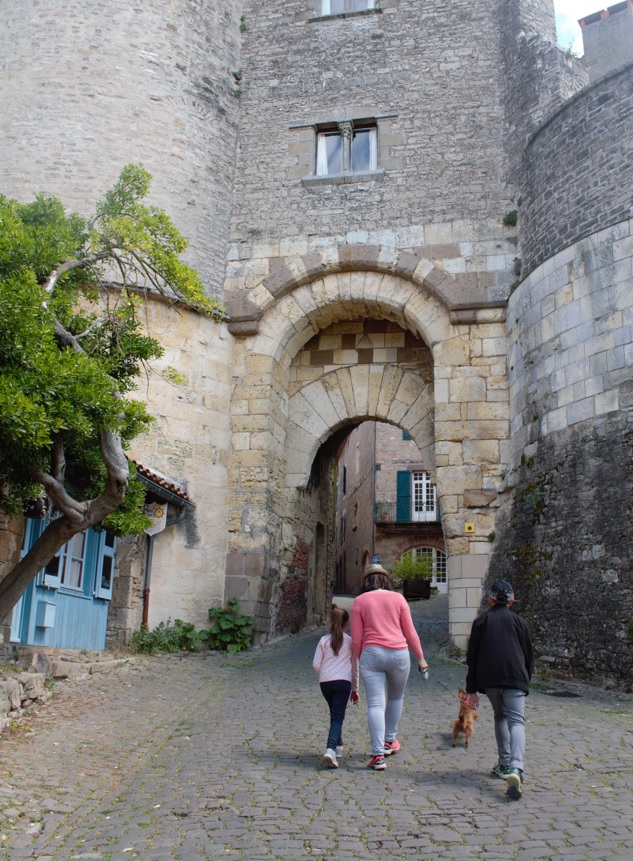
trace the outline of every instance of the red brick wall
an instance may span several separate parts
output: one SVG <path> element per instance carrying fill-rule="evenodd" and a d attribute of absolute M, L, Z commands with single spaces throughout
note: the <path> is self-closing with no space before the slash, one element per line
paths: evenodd
<path fill-rule="evenodd" d="M 308 570 L 310 554 L 310 547 L 303 542 L 297 541 L 290 569 L 290 575 L 282 586 L 282 593 L 277 616 L 276 633 L 293 632 L 298 631 L 307 621 L 307 603 L 306 599 Z"/>

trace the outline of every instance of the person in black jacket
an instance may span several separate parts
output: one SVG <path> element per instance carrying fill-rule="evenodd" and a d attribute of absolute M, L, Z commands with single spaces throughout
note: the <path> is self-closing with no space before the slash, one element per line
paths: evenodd
<path fill-rule="evenodd" d="M 493 707 L 495 736 L 498 750 L 498 763 L 492 770 L 493 775 L 507 780 L 507 796 L 516 800 L 521 799 L 524 767 L 525 739 L 524 706 L 533 669 L 533 652 L 529 630 L 525 621 L 509 609 L 514 602 L 513 586 L 505 580 L 497 580 L 492 586 L 489 593 L 490 610 L 473 621 L 467 653 L 466 703 L 476 709 L 479 703 L 477 692 L 485 693 Z"/>

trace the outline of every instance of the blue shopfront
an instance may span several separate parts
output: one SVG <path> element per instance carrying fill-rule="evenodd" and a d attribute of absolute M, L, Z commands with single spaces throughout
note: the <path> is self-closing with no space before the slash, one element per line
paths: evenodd
<path fill-rule="evenodd" d="M 11 631 L 11 642 L 40 646 L 75 649 L 102 650 L 105 644 L 109 602 L 112 596 L 116 543 L 116 538 L 108 532 L 98 532 L 90 529 L 76 535 L 60 549 L 30 585 L 14 609 Z M 48 524 L 48 518 L 26 519 L 22 548 L 22 556 L 28 551 Z"/>

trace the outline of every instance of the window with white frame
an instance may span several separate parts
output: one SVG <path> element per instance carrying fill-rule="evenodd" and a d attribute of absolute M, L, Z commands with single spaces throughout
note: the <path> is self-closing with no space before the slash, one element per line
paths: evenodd
<path fill-rule="evenodd" d="M 432 583 L 435 585 L 447 583 L 447 577 L 446 556 L 443 551 L 432 547 L 419 547 L 412 550 L 414 557 L 420 558 L 431 558 L 432 564 Z"/>
<path fill-rule="evenodd" d="M 345 122 L 331 127 L 323 128 L 317 131 L 316 166 L 316 176 L 326 176 L 347 173 L 363 173 L 377 170 L 377 129 L 375 124 Z"/>
<path fill-rule="evenodd" d="M 362 11 L 375 8 L 375 0 L 320 0 L 320 14 L 323 16 L 341 14 L 348 12 L 353 12 Z"/>
<path fill-rule="evenodd" d="M 412 472 L 411 476 L 412 484 L 412 521 L 419 522 L 436 521 L 436 491 L 429 474 L 425 472 Z"/>
<path fill-rule="evenodd" d="M 72 537 L 56 554 L 47 564 L 44 569 L 43 585 L 68 588 L 73 590 L 82 591 L 83 583 L 86 549 L 86 532 L 81 532 Z"/>

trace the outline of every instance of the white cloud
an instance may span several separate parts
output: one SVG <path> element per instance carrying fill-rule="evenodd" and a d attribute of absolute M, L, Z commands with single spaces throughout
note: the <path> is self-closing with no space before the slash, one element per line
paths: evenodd
<path fill-rule="evenodd" d="M 580 27 L 577 22 L 580 18 L 606 8 L 609 3 L 600 3 L 600 0 L 554 0 L 558 43 L 564 48 L 572 47 L 575 52 L 579 54 L 583 53 L 582 39 Z"/>

